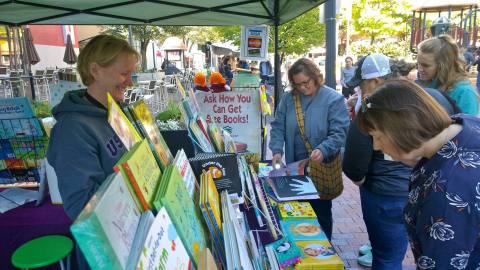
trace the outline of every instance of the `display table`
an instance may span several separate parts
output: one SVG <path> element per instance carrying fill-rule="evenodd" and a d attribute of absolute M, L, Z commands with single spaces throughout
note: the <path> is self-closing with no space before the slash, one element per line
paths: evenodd
<path fill-rule="evenodd" d="M 72 222 L 65 213 L 62 205 L 53 205 L 48 196 L 40 207 L 35 206 L 35 202 L 29 203 L 4 213 L 0 215 L 0 269 L 15 269 L 11 263 L 11 256 L 17 247 L 30 240 L 40 236 L 52 234 L 58 234 L 65 235 L 73 239 L 70 233 L 69 228 Z M 59 269 L 59 265 L 57 264 L 47 269 Z M 72 256 L 72 264 L 76 256 Z"/>

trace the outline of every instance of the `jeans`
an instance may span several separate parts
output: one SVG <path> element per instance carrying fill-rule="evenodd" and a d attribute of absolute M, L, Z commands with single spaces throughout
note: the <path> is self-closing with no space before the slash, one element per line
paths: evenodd
<path fill-rule="evenodd" d="M 361 187 L 360 192 L 363 217 L 367 230 L 372 248 L 373 261 L 372 266 L 372 270 L 381 270 L 385 269 L 392 270 L 402 270 L 402 262 L 405 256 L 408 240 L 403 218 L 403 210 L 407 202 L 408 198 L 382 195 L 371 192 L 366 187 Z"/>
<path fill-rule="evenodd" d="M 329 240 L 331 240 L 333 226 L 332 209 L 332 201 L 330 200 L 323 200 L 317 199 L 315 200 L 308 200 L 308 201 L 311 205 L 317 217 L 317 219 Z"/>

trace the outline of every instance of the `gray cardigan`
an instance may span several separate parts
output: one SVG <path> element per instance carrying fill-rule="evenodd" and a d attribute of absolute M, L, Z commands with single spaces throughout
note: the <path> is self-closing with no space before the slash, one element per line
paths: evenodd
<path fill-rule="evenodd" d="M 327 86 L 322 86 L 313 98 L 312 102 L 304 112 L 305 130 L 308 140 L 313 147 L 321 151 L 326 162 L 330 161 L 340 150 L 340 148 L 344 145 L 347 131 L 350 122 L 343 96 Z M 270 142 L 269 147 L 273 154 L 284 153 L 283 148 L 285 144 L 285 159 L 287 163 L 294 162 L 295 151 L 294 146 L 294 136 L 298 127 L 295 110 L 295 106 L 292 94 L 293 93 L 289 92 L 284 94 L 275 113 L 275 119 L 271 124 Z"/>

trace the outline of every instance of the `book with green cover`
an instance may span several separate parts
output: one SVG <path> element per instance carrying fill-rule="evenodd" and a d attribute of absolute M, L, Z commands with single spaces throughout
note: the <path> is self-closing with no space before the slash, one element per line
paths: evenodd
<path fill-rule="evenodd" d="M 197 264 L 198 254 L 206 245 L 206 235 L 201 220 L 201 216 L 200 209 L 196 208 L 194 203 L 187 190 L 184 182 L 176 167 L 172 164 L 167 167 L 163 175 L 154 203 L 155 208 L 158 212 L 164 206 L 170 216 L 175 227 L 182 241 L 185 245 L 187 252 L 195 265 Z"/>
<path fill-rule="evenodd" d="M 92 269 L 125 269 L 140 218 L 140 212 L 127 188 L 126 181 L 120 173 L 114 173 L 107 178 L 74 222 L 70 229 L 77 243 L 85 256 L 88 263 Z"/>
<path fill-rule="evenodd" d="M 224 141 L 222 135 L 222 133 L 218 126 L 215 123 L 211 122 L 212 123 L 208 123 L 208 133 L 211 141 L 215 148 L 218 153 L 222 153 L 225 152 L 225 148 Z"/>
<path fill-rule="evenodd" d="M 132 153 L 122 158 L 119 165 L 127 176 L 130 183 L 142 207 L 143 211 L 153 208 L 153 203 L 161 175 L 160 169 L 154 158 L 151 150 L 145 138 L 131 150 Z"/>
<path fill-rule="evenodd" d="M 289 237 L 285 237 L 269 244 L 265 247 L 271 247 L 275 255 L 278 264 L 282 269 L 295 264 L 300 261 L 302 255 L 299 249 Z"/>
<path fill-rule="evenodd" d="M 122 142 L 125 146 L 127 150 L 130 150 L 136 143 L 141 141 L 141 136 L 128 119 L 120 107 L 109 93 L 107 94 L 108 110 L 108 121 L 111 126 Z"/>
<path fill-rule="evenodd" d="M 167 166 L 173 162 L 173 157 L 163 137 L 160 132 L 150 111 L 144 101 L 140 100 L 129 106 L 134 117 L 137 121 L 139 127 L 145 138 L 147 138 L 152 147 L 153 153 L 159 164 L 159 165 L 163 171 Z"/>

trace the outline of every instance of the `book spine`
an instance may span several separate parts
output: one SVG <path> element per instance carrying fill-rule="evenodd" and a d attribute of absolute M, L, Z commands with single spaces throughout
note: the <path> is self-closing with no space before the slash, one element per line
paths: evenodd
<path fill-rule="evenodd" d="M 143 211 L 150 209 L 150 208 L 145 198 L 142 193 L 140 188 L 127 162 L 124 163 L 120 165 L 124 168 L 125 173 L 128 177 L 127 178 L 135 192 L 137 198 L 140 203 L 141 206 Z"/>
<path fill-rule="evenodd" d="M 207 225 L 208 228 L 212 236 L 216 251 L 214 253 L 219 261 L 221 262 L 224 267 L 226 266 L 224 263 L 225 254 L 223 248 L 222 244 L 223 242 L 223 238 L 221 232 L 222 231 L 218 231 L 218 225 L 216 228 L 212 223 L 207 210 L 206 211 L 205 205 L 201 204 L 200 203 L 200 208 Z"/>

